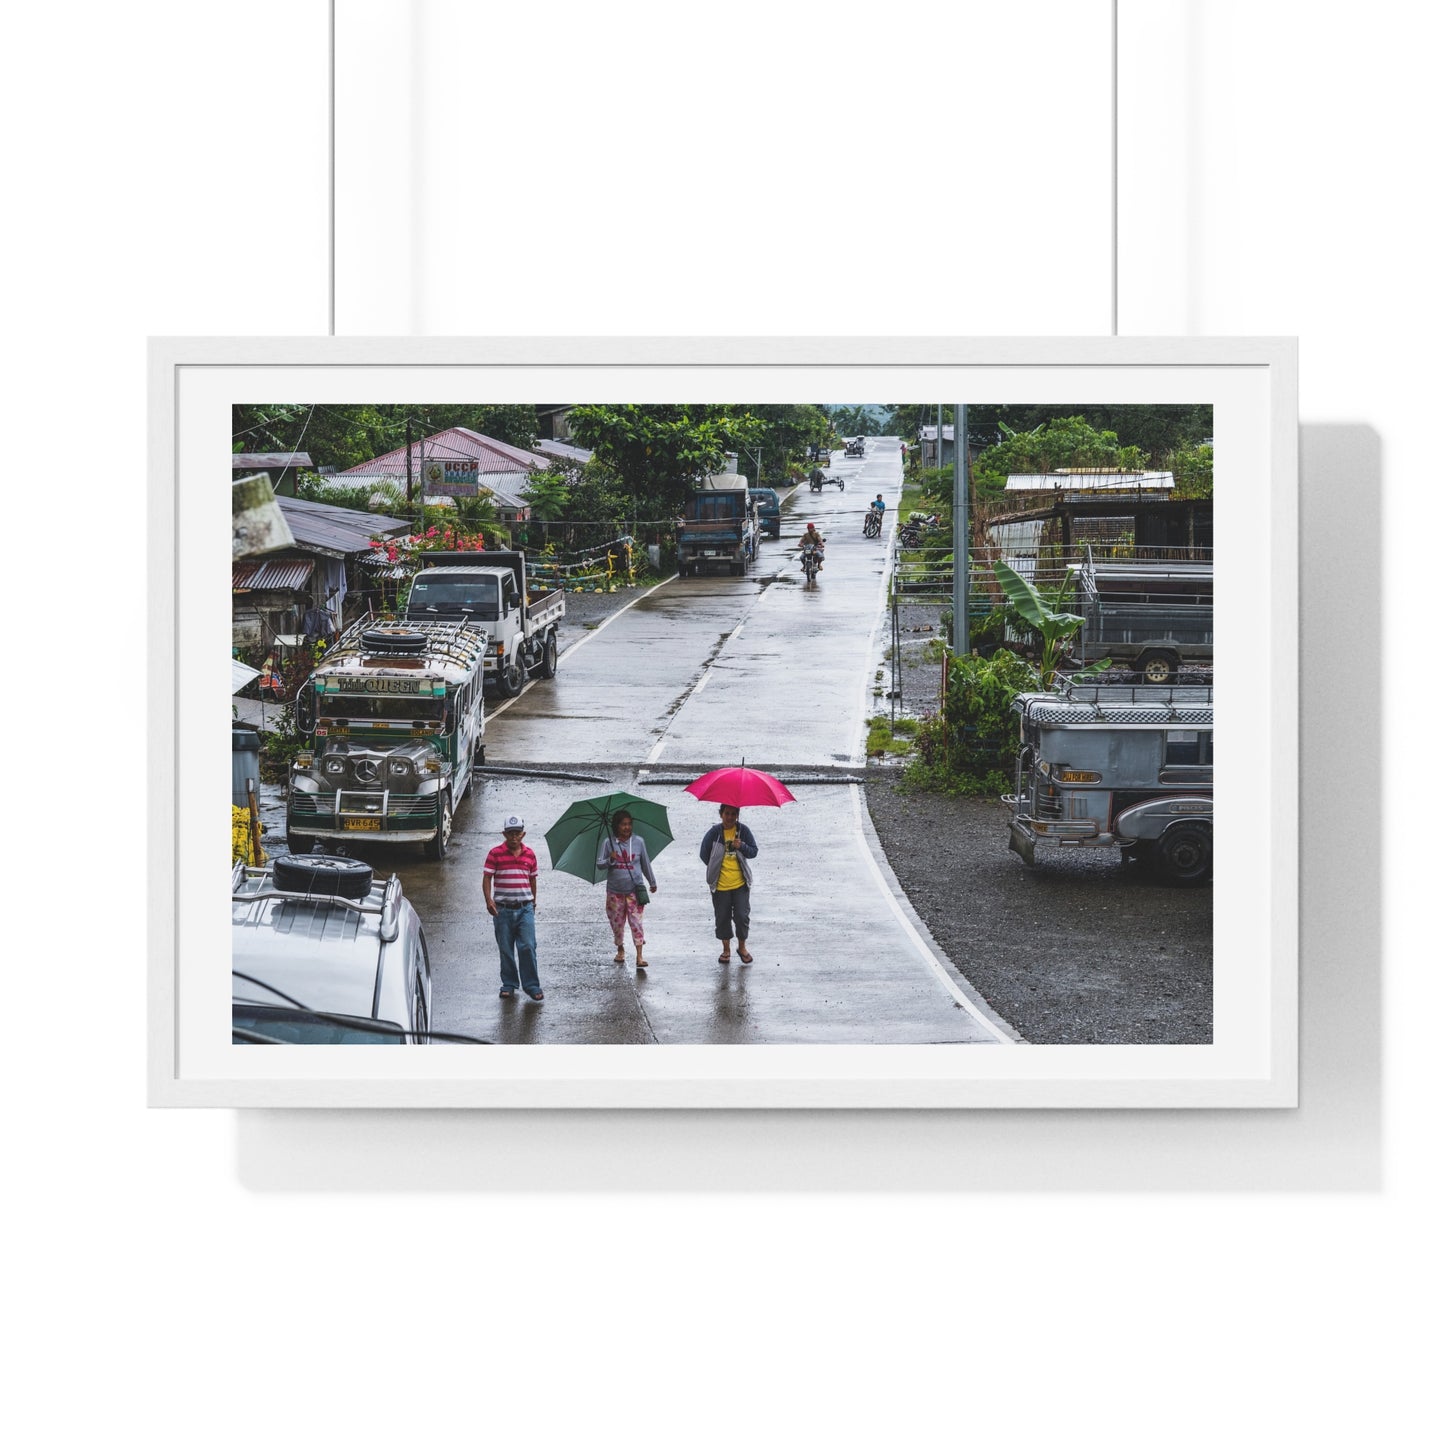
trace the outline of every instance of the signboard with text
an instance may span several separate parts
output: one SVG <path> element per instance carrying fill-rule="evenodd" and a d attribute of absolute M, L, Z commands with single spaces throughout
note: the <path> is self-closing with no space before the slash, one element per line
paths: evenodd
<path fill-rule="evenodd" d="M 477 459 L 449 458 L 427 460 L 423 465 L 424 492 L 431 495 L 474 497 L 479 493 L 479 463 Z"/>

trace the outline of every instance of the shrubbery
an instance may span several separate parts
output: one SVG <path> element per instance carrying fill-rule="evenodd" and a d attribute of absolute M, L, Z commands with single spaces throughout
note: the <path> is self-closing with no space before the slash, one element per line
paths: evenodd
<path fill-rule="evenodd" d="M 903 774 L 906 787 L 963 795 L 1000 795 L 1012 789 L 1018 746 L 1018 719 L 1010 708 L 1016 694 L 1038 689 L 1038 677 L 1032 666 L 1002 648 L 989 657 L 973 656 L 952 658 L 941 712 L 924 719 L 918 731 L 918 752 Z"/>

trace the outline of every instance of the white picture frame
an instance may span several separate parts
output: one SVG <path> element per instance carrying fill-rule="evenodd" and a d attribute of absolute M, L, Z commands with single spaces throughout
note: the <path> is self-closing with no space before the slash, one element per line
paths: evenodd
<path fill-rule="evenodd" d="M 155 1106 L 566 1108 L 901 1108 L 1293 1107 L 1298 1101 L 1298 569 L 1297 346 L 1292 339 L 627 338 L 465 339 L 396 338 L 155 339 L 150 347 L 149 646 L 153 688 L 149 728 L 149 1101 Z M 1216 533 L 1230 540 L 1216 549 L 1217 702 L 1221 783 L 1216 797 L 1215 1028 L 1211 1045 L 1033 1046 L 990 1050 L 912 1046 L 511 1047 L 503 1049 L 233 1049 L 223 1015 L 194 1005 L 224 949 L 229 916 L 186 842 L 218 823 L 209 797 L 226 766 L 214 722 L 221 682 L 192 657 L 223 657 L 227 596 L 209 583 L 224 548 L 224 492 L 206 472 L 234 403 L 265 399 L 530 401 L 543 394 L 600 400 L 813 399 L 919 394 L 1016 403 L 1208 401 L 1216 410 Z"/>

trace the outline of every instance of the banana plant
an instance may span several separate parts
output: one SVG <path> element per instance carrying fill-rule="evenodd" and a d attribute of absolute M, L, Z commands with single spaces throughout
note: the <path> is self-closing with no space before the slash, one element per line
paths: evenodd
<path fill-rule="evenodd" d="M 1065 646 L 1083 627 L 1084 619 L 1078 615 L 1056 609 L 1063 599 L 1064 587 L 1050 603 L 1033 583 L 1021 576 L 1005 562 L 998 560 L 992 566 L 1009 603 L 1023 620 L 1040 634 L 1041 644 L 1039 667 L 1041 688 L 1051 689 Z M 1079 675 L 1098 672 L 1109 666 L 1109 659 L 1102 659 L 1081 670 Z"/>

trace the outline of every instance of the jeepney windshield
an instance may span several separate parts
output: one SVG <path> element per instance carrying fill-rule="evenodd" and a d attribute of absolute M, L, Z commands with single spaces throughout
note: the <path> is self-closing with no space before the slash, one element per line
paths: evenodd
<path fill-rule="evenodd" d="M 441 722 L 444 712 L 444 700 L 439 697 L 428 697 L 385 695 L 343 695 L 327 694 L 322 702 L 323 721 L 332 718 Z"/>
<path fill-rule="evenodd" d="M 423 571 L 416 576 L 412 584 L 407 605 L 408 614 L 414 617 L 424 614 L 440 618 L 463 617 L 497 621 L 501 617 L 498 579 L 495 575 L 449 576 Z"/>

